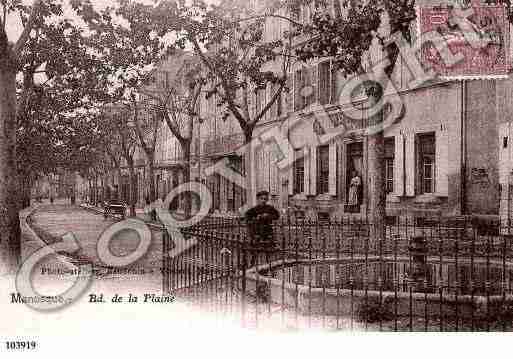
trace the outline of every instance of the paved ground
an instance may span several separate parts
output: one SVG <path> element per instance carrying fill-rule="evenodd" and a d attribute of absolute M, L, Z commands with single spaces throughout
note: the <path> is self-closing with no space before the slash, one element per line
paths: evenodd
<path fill-rule="evenodd" d="M 57 202 L 53 204 L 45 203 L 39 205 L 31 215 L 29 221 L 32 228 L 47 243 L 55 242 L 67 233 L 73 233 L 78 242 L 81 249 L 70 255 L 66 255 L 71 263 L 78 265 L 85 263 L 92 263 L 96 273 L 96 280 L 102 281 L 101 286 L 113 290 L 122 289 L 144 289 L 161 292 L 162 286 L 161 266 L 162 262 L 162 231 L 152 231 L 151 243 L 147 252 L 141 259 L 126 267 L 115 268 L 106 265 L 100 260 L 97 246 L 100 235 L 118 220 L 112 218 L 104 219 L 102 215 L 64 202 Z M 139 244 L 139 236 L 132 230 L 123 230 L 113 236 L 109 246 L 112 255 L 122 257 L 133 253 Z"/>

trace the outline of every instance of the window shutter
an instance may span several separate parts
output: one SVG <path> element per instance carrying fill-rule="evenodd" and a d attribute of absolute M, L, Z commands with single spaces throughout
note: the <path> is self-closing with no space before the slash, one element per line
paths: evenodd
<path fill-rule="evenodd" d="M 394 194 L 397 196 L 403 196 L 404 192 L 404 146 L 404 135 L 397 135 L 394 140 L 395 144 L 394 161 Z"/>
<path fill-rule="evenodd" d="M 262 107 L 262 109 L 269 103 L 271 96 L 272 84 L 267 82 L 266 87 L 264 90 L 264 99 Z M 269 110 L 267 110 L 264 116 L 264 120 L 267 121 L 271 120 L 272 118 L 273 113 L 272 108 L 273 110 L 272 106 Z"/>
<path fill-rule="evenodd" d="M 294 83 L 293 88 L 294 86 L 293 92 L 294 90 L 293 103 L 293 110 L 296 111 L 302 109 L 302 105 L 301 90 L 303 86 L 303 74 L 301 69 L 296 71 L 295 70 L 294 79 Z"/>
<path fill-rule="evenodd" d="M 260 147 L 259 155 L 257 159 L 257 161 L 258 171 L 257 169 L 259 181 L 258 186 L 259 186 L 259 190 L 264 190 L 266 186 L 265 185 L 266 176 L 265 175 L 265 155 L 264 148 Z"/>
<path fill-rule="evenodd" d="M 268 83 L 267 86 L 267 93 L 266 106 L 271 100 L 276 90 L 276 86 L 272 83 Z M 277 116 L 277 102 L 275 102 L 267 112 L 265 117 L 269 120 L 272 120 L 272 118 Z"/>
<path fill-rule="evenodd" d="M 436 135 L 435 148 L 436 153 L 435 162 L 436 179 L 435 186 L 436 194 L 439 196 L 448 196 L 448 160 L 449 148 L 447 132 L 445 131 L 437 131 Z"/>
<path fill-rule="evenodd" d="M 261 186 L 261 176 L 262 170 L 261 172 L 260 148 L 256 148 L 258 149 L 254 149 L 254 159 L 256 162 L 254 166 L 255 171 L 254 175 L 255 179 L 255 183 L 257 190 L 260 190 Z"/>
<path fill-rule="evenodd" d="M 500 148 L 499 153 L 499 183 L 503 185 L 508 184 L 509 163 L 510 153 L 510 148 L 512 147 L 510 134 L 509 131 L 509 123 L 504 123 L 499 125 L 499 144 Z"/>
<path fill-rule="evenodd" d="M 271 172 L 271 194 L 277 195 L 279 191 L 278 190 L 278 174 L 276 162 L 276 156 L 275 151 L 272 151 L 271 154 L 270 164 Z"/>
<path fill-rule="evenodd" d="M 406 194 L 408 196 L 415 196 L 415 183 L 416 173 L 415 152 L 415 137 L 414 133 L 409 133 L 405 140 L 405 158 L 406 184 L 405 182 Z"/>
<path fill-rule="evenodd" d="M 294 95 L 293 78 L 294 74 L 293 73 L 289 73 L 287 77 L 287 87 L 288 91 L 286 91 L 284 99 L 285 99 L 285 103 L 284 106 L 286 112 L 293 112 L 294 107 L 293 106 Z"/>
<path fill-rule="evenodd" d="M 310 180 L 310 185 L 309 192 L 308 191 L 308 187 L 305 187 L 305 192 L 310 194 L 312 195 L 316 195 L 317 193 L 317 175 L 318 177 L 317 168 L 318 168 L 317 163 L 317 147 L 310 147 L 310 156 L 307 163 L 309 163 L 310 172 L 309 176 Z"/>
<path fill-rule="evenodd" d="M 303 149 L 304 171 L 304 185 L 303 192 L 304 194 L 308 194 L 310 193 L 309 189 L 311 170 L 311 166 L 310 162 L 311 158 L 309 152 L 310 152 L 310 148 L 305 146 Z"/>
<path fill-rule="evenodd" d="M 288 191 L 289 195 L 293 195 L 294 193 L 294 176 L 295 160 L 296 160 L 295 156 L 295 152 L 293 153 L 294 159 L 293 165 L 289 166 L 288 173 Z"/>
<path fill-rule="evenodd" d="M 311 94 L 309 95 L 307 104 L 310 105 L 318 101 L 317 97 L 318 81 L 318 70 L 317 66 L 313 66 L 309 69 L 310 75 L 310 82 L 311 83 L 307 84 L 311 86 Z"/>
<path fill-rule="evenodd" d="M 270 160 L 269 151 L 265 147 L 264 154 L 263 162 L 264 164 L 264 184 L 263 188 L 268 191 L 270 192 Z"/>
<path fill-rule="evenodd" d="M 332 143 L 329 144 L 329 194 L 333 196 L 337 196 L 337 185 L 336 181 L 337 177 L 337 148 L 336 144 L 332 142 Z"/>
<path fill-rule="evenodd" d="M 332 61 L 330 59 L 330 103 L 333 104 L 338 104 L 339 100 L 337 92 L 337 73 L 338 73 L 334 66 Z"/>

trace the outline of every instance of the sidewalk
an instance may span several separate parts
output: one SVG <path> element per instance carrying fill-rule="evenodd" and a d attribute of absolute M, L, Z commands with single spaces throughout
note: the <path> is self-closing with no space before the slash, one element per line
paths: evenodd
<path fill-rule="evenodd" d="M 93 264 L 95 287 L 101 287 L 103 291 L 139 289 L 149 291 L 158 292 L 162 291 L 162 277 L 161 273 L 163 256 L 162 233 L 160 227 L 156 230 L 151 230 L 152 239 L 146 254 L 134 263 L 122 268 L 112 267 L 107 266 L 100 260 L 97 245 L 101 234 L 115 222 L 110 219 L 105 219 L 92 211 L 88 211 L 80 206 L 62 203 L 46 204 L 40 204 L 22 212 L 22 255 L 23 261 L 38 250 L 48 245 L 45 241 L 49 238 L 60 239 L 65 233 L 73 233 L 78 243 L 79 248 L 76 252 L 63 255 L 50 255 L 37 265 L 34 278 L 38 284 L 43 283 L 51 287 L 59 282 L 71 283 L 76 276 L 74 272 L 81 264 Z M 138 247 L 139 237 L 128 231 L 116 233 L 111 240 L 111 248 L 113 255 L 122 257 L 130 254 Z M 30 225 L 26 220 L 30 215 L 31 219 Z M 44 239 L 38 233 L 44 233 Z"/>

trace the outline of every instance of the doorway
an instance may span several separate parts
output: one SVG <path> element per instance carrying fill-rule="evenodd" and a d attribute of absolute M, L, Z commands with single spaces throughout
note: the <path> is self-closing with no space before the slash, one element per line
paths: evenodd
<path fill-rule="evenodd" d="M 354 142 L 347 145 L 346 170 L 346 179 L 345 177 L 346 185 L 346 212 L 356 213 L 360 212 L 360 207 L 362 203 L 363 195 L 363 142 Z M 359 181 L 354 179 L 359 176 Z M 359 184 L 355 189 L 355 184 L 359 183 Z M 354 180 L 353 187 L 352 185 L 353 179 Z"/>

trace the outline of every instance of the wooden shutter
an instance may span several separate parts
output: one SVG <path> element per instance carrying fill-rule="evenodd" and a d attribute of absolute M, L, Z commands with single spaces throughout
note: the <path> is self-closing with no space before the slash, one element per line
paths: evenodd
<path fill-rule="evenodd" d="M 509 161 L 511 152 L 510 149 L 512 146 L 509 128 L 509 123 L 504 123 L 499 125 L 499 144 L 500 148 L 499 153 L 499 183 L 504 185 L 509 182 L 508 178 L 510 163 Z"/>
<path fill-rule="evenodd" d="M 267 98 L 265 106 L 266 105 L 271 101 L 273 97 L 276 90 L 276 85 L 272 84 L 273 83 L 268 83 L 267 86 Z M 269 110 L 268 110 L 266 114 L 266 119 L 271 120 L 275 117 L 277 117 L 277 99 L 276 103 L 275 101 Z"/>
<path fill-rule="evenodd" d="M 263 151 L 263 158 L 264 170 L 263 177 L 264 175 L 263 188 L 266 190 L 270 192 L 270 159 L 269 152 L 267 147 L 265 147 Z"/>
<path fill-rule="evenodd" d="M 405 192 L 404 173 L 404 137 L 401 133 L 400 135 L 395 136 L 394 143 L 395 141 L 394 164 L 394 194 L 397 196 L 403 196 Z"/>
<path fill-rule="evenodd" d="M 310 105 L 316 102 L 317 100 L 318 79 L 318 71 L 317 66 L 313 66 L 309 68 L 310 77 L 309 75 L 309 79 L 310 81 L 307 85 L 311 86 L 312 90 L 308 98 L 307 104 Z"/>
<path fill-rule="evenodd" d="M 304 163 L 308 166 L 309 170 L 309 181 L 306 182 L 309 184 L 309 188 L 305 186 L 305 193 L 308 193 L 312 195 L 317 195 L 317 175 L 318 177 L 317 170 L 317 147 L 309 147 L 309 159 Z"/>
<path fill-rule="evenodd" d="M 329 144 L 329 194 L 333 196 L 337 196 L 337 148 L 336 144 L 332 142 L 332 143 Z"/>
<path fill-rule="evenodd" d="M 289 195 L 293 195 L 294 193 L 294 173 L 296 157 L 295 150 L 293 153 L 294 158 L 292 159 L 294 160 L 291 166 L 289 166 L 288 175 L 288 189 Z"/>
<path fill-rule="evenodd" d="M 415 133 L 409 133 L 405 139 L 405 162 L 406 180 L 405 187 L 407 196 L 415 196 L 415 188 L 416 168 L 415 155 L 416 151 L 415 144 Z"/>
<path fill-rule="evenodd" d="M 257 159 L 257 164 L 258 168 L 257 172 L 259 180 L 258 185 L 258 190 L 264 190 L 266 186 L 265 185 L 266 176 L 265 175 L 265 153 L 264 148 L 265 147 L 261 146 L 259 151 L 259 155 Z"/>
<path fill-rule="evenodd" d="M 337 86 L 338 82 L 337 80 L 338 76 L 338 72 L 335 68 L 335 67 L 330 59 L 330 103 L 333 104 L 338 104 L 339 102 L 339 96 L 337 90 Z"/>
<path fill-rule="evenodd" d="M 305 175 L 305 179 L 304 194 L 310 194 L 314 192 L 311 192 L 310 182 L 314 182 L 315 176 L 312 172 L 312 166 L 314 166 L 312 163 L 314 159 L 313 155 L 312 154 L 313 150 L 309 147 L 305 146 L 303 154 L 304 154 L 304 158 L 303 156 L 304 161 L 305 171 L 304 170 Z"/>
<path fill-rule="evenodd" d="M 293 92 L 294 93 L 293 100 L 293 111 L 297 111 L 301 109 L 302 109 L 302 103 L 303 103 L 301 94 L 301 90 L 303 86 L 303 74 L 302 69 L 295 71 L 294 75 L 294 79 Z"/>
<path fill-rule="evenodd" d="M 293 82 L 294 78 L 293 79 L 294 74 L 293 73 L 289 73 L 287 77 L 287 91 L 285 92 L 284 99 L 285 100 L 284 109 L 287 112 L 293 112 L 294 108 L 293 106 L 294 94 Z"/>
<path fill-rule="evenodd" d="M 271 154 L 271 161 L 270 165 L 271 169 L 271 194 L 273 194 L 277 195 L 279 192 L 278 183 L 279 183 L 277 166 L 276 155 L 274 148 Z"/>
<path fill-rule="evenodd" d="M 448 136 L 446 131 L 437 131 L 436 135 L 435 146 L 435 151 L 436 155 L 435 160 L 435 172 L 436 174 L 435 191 L 438 196 L 448 196 L 448 161 L 449 149 Z"/>

